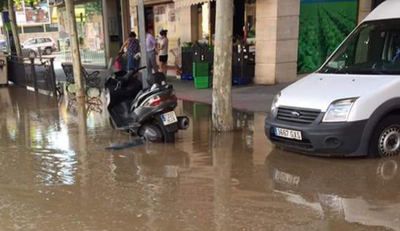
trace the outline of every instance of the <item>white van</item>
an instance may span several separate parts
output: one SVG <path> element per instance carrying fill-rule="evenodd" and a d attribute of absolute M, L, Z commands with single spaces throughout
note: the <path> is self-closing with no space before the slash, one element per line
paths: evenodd
<path fill-rule="evenodd" d="M 361 156 L 365 155 L 386 157 L 400 154 L 400 0 L 387 0 L 372 12 L 366 18 L 348 37 L 318 71 L 298 81 L 281 91 L 273 101 L 270 115 L 266 118 L 265 131 L 270 140 L 278 146 L 295 151 L 318 155 L 333 156 Z"/>

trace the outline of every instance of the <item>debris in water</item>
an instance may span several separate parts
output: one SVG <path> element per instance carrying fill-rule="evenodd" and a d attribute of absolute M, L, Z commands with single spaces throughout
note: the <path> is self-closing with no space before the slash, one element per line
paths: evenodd
<path fill-rule="evenodd" d="M 121 150 L 127 148 L 136 147 L 144 144 L 145 143 L 144 139 L 140 138 L 136 138 L 134 139 L 124 143 L 116 143 L 112 144 L 108 147 L 106 147 L 106 150 Z"/>

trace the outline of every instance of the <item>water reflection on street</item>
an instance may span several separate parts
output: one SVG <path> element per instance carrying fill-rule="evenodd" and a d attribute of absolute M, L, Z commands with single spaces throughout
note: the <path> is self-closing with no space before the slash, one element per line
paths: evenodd
<path fill-rule="evenodd" d="M 263 130 L 264 115 L 240 112 L 235 112 L 236 132 L 229 134 L 212 133 L 209 106 L 190 102 L 179 102 L 178 114 L 185 114 L 191 118 L 191 129 L 179 133 L 175 144 L 149 144 L 138 147 L 112 152 L 104 150 L 110 143 L 127 141 L 129 137 L 111 129 L 108 122 L 105 96 L 92 92 L 82 105 L 72 96 L 57 100 L 17 88 L 0 88 L 0 230 L 206 230 L 400 230 L 400 187 L 399 158 L 379 160 L 373 159 L 325 159 L 302 156 L 275 149 L 265 138 Z"/>

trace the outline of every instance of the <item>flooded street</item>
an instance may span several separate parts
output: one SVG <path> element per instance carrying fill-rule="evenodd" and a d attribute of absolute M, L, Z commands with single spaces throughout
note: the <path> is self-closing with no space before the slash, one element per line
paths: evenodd
<path fill-rule="evenodd" d="M 176 112 L 189 116 L 192 122 L 189 130 L 178 133 L 176 144 L 150 144 L 118 151 L 109 151 L 104 149 L 112 143 L 128 141 L 129 137 L 112 129 L 109 124 L 105 97 L 89 97 L 84 108 L 71 98 L 64 98 L 59 101 L 18 88 L 0 88 L 0 230 L 39 230 L 43 231 L 66 230 L 111 230 L 308 230 L 400 230 L 400 158 L 386 159 L 327 159 L 303 156 L 274 149 L 264 135 L 264 114 L 235 112 L 237 131 L 230 134 L 213 134 L 211 128 L 210 107 L 203 104 L 181 102 Z"/>

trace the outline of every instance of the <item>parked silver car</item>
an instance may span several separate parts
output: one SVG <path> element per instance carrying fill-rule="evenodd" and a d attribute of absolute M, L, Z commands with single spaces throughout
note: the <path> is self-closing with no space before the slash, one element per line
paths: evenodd
<path fill-rule="evenodd" d="M 51 55 L 56 49 L 56 44 L 54 40 L 52 38 L 48 37 L 39 37 L 37 38 L 32 38 L 25 41 L 21 46 L 23 50 L 23 52 L 29 55 L 29 57 L 35 57 L 40 53 L 46 55 Z"/>

